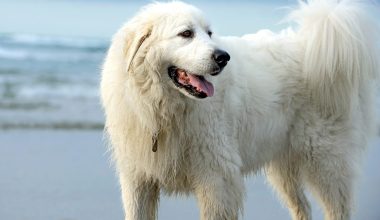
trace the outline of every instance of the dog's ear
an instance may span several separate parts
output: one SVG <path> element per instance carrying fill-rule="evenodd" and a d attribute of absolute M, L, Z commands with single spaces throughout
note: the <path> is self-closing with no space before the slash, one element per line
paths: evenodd
<path fill-rule="evenodd" d="M 127 68 L 128 73 L 131 69 L 134 63 L 133 63 L 136 56 L 143 47 L 144 44 L 147 44 L 146 40 L 150 37 L 152 29 L 152 28 L 148 26 L 145 27 L 145 28 L 141 30 L 137 30 L 128 35 L 128 36 L 126 40 L 126 46 L 124 50 Z"/>

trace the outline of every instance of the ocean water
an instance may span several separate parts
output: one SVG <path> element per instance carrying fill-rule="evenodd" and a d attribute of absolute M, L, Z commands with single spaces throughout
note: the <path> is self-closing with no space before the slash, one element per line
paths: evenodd
<path fill-rule="evenodd" d="M 0 128 L 6 129 L 17 128 L 71 128 L 101 128 L 102 116 L 99 108 L 98 87 L 100 67 L 108 44 L 107 40 L 45 36 L 30 34 L 0 34 Z"/>

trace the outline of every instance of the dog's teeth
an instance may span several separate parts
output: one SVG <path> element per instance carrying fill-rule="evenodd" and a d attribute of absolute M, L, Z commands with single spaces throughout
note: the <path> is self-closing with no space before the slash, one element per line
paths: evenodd
<path fill-rule="evenodd" d="M 186 72 L 187 71 L 183 71 L 182 73 L 184 77 L 187 77 L 188 76 Z"/>

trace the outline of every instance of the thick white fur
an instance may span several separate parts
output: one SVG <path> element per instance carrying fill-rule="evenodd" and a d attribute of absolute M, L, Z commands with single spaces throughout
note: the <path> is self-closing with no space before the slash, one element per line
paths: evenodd
<path fill-rule="evenodd" d="M 367 140 L 374 132 L 374 98 L 376 82 L 379 68 L 375 37 L 377 30 L 370 18 L 364 1 L 339 0 L 311 0 L 303 4 L 291 15 L 300 25 L 297 31 L 287 30 L 278 35 L 266 30 L 241 37 L 207 37 L 208 26 L 199 10 L 182 2 L 155 3 L 146 7 L 116 33 L 104 64 L 101 83 L 101 94 L 106 116 L 106 130 L 110 138 L 113 154 L 120 179 L 123 201 L 127 220 L 155 219 L 160 190 L 169 193 L 194 193 L 198 200 L 202 220 L 237 219 L 243 207 L 244 187 L 243 180 L 244 176 L 264 169 L 271 183 L 289 208 L 293 219 L 310 219 L 310 208 L 303 191 L 304 186 L 308 186 L 321 202 L 328 220 L 350 219 L 353 202 L 353 191 L 354 165 L 367 144 Z M 203 100 L 195 100 L 176 88 L 168 76 L 167 69 L 172 64 L 203 76 L 215 85 L 215 96 Z M 225 49 L 231 56 L 231 61 L 219 76 L 208 76 L 213 61 L 210 56 L 216 48 Z M 189 26 L 195 30 L 194 39 L 184 39 L 176 35 Z M 152 137 L 158 133 L 158 152 L 152 152 Z"/>

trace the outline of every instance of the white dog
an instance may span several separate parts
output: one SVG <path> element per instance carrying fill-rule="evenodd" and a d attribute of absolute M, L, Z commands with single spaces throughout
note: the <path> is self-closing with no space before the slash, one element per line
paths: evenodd
<path fill-rule="evenodd" d="M 199 10 L 182 2 L 156 3 L 147 6 L 118 31 L 114 37 L 104 64 L 101 83 L 101 94 L 106 116 L 106 129 L 111 141 L 113 154 L 120 179 L 126 220 L 156 219 L 160 189 L 169 194 L 194 193 L 199 203 L 202 220 L 237 220 L 243 208 L 244 187 L 244 176 L 264 169 L 271 183 L 289 208 L 293 219 L 311 219 L 310 206 L 303 192 L 306 185 L 320 200 L 328 220 L 349 219 L 352 211 L 354 166 L 368 139 L 374 132 L 374 99 L 378 68 L 375 37 L 376 29 L 363 2 L 351 0 L 311 0 L 306 3 L 300 3 L 299 9 L 293 12 L 291 17 L 300 24 L 296 31 L 287 30 L 280 34 L 264 31 L 242 37 L 215 37 Z"/>

